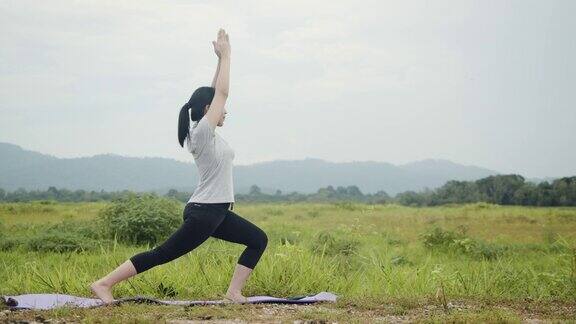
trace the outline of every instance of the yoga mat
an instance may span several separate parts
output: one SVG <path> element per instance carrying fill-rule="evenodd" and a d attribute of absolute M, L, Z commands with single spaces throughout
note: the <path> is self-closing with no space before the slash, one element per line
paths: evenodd
<path fill-rule="evenodd" d="M 40 310 L 51 309 L 66 306 L 89 308 L 98 307 L 106 304 L 97 298 L 88 298 L 62 294 L 25 294 L 14 296 L 1 296 L 3 303 L 11 309 L 36 309 Z M 329 292 L 321 292 L 314 295 L 307 295 L 284 298 L 273 297 L 269 296 L 254 296 L 248 297 L 248 301 L 241 304 L 271 303 L 288 304 L 306 304 L 320 302 L 336 302 L 337 295 Z M 194 305 L 203 305 L 226 304 L 231 302 L 224 300 L 210 300 L 206 301 L 198 300 L 194 301 L 182 300 L 162 300 L 140 296 L 117 299 L 108 305 L 117 305 L 125 302 L 148 303 L 152 304 L 175 305 L 189 306 Z"/>

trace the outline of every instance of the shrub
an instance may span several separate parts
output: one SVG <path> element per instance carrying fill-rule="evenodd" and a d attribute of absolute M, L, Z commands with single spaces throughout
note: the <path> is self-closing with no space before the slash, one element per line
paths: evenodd
<path fill-rule="evenodd" d="M 315 253 L 329 255 L 344 255 L 346 256 L 351 255 L 357 251 L 359 246 L 359 241 L 353 239 L 345 238 L 338 237 L 327 231 L 323 231 L 318 234 L 313 242 L 312 247 L 312 251 Z"/>
<path fill-rule="evenodd" d="M 504 247 L 493 244 L 489 244 L 481 241 L 468 238 L 456 240 L 453 243 L 452 247 L 460 252 L 474 257 L 486 259 L 490 260 L 495 259 L 501 255 L 505 251 Z"/>
<path fill-rule="evenodd" d="M 490 260 L 499 257 L 507 248 L 495 244 L 491 244 L 475 239 L 467 237 L 464 231 L 458 233 L 436 227 L 434 229 L 421 235 L 423 240 L 424 245 L 428 248 L 433 250 L 448 251 L 465 254 L 477 258 L 481 258 Z"/>
<path fill-rule="evenodd" d="M 0 251 L 5 251 L 17 249 L 17 248 L 22 246 L 22 247 L 26 248 L 26 240 L 22 238 L 17 238 L 9 237 L 11 238 L 3 237 L 5 238 L 0 238 Z"/>
<path fill-rule="evenodd" d="M 111 245 L 111 240 L 102 239 L 101 231 L 95 222 L 87 221 L 76 221 L 67 219 L 59 223 L 53 224 L 22 224 L 12 225 L 9 230 L 17 234 L 8 236 L 0 237 L 0 251 L 21 249 L 27 251 L 54 252 L 63 252 L 93 250 L 103 245 Z"/>
<path fill-rule="evenodd" d="M 455 233 L 456 232 L 442 230 L 441 228 L 435 227 L 430 231 L 421 235 L 423 240 L 424 245 L 428 248 L 433 249 L 444 248 L 448 248 L 452 244 L 453 244 L 455 240 L 464 238 L 464 235 Z"/>
<path fill-rule="evenodd" d="M 101 224 L 92 220 L 77 220 L 65 219 L 59 223 L 54 224 L 49 226 L 48 229 L 49 231 L 57 233 L 71 233 L 83 237 L 94 239 L 101 239 L 105 238 L 105 234 Z"/>
<path fill-rule="evenodd" d="M 66 232 L 59 232 L 49 231 L 51 232 L 44 233 L 29 239 L 25 244 L 26 248 L 31 251 L 48 252 L 69 252 L 76 251 L 95 250 L 99 245 L 97 240 L 86 238 L 76 233 Z"/>
<path fill-rule="evenodd" d="M 179 202 L 173 199 L 159 197 L 155 194 L 146 193 L 144 194 L 133 194 L 116 199 L 109 205 L 100 211 L 99 218 L 102 223 L 105 233 L 110 237 L 116 237 L 118 241 L 130 244 L 155 244 L 167 237 L 176 230 L 182 221 L 182 210 Z"/>

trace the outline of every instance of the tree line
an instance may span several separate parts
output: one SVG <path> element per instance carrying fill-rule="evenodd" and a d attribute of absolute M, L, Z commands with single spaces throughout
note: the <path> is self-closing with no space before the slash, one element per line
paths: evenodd
<path fill-rule="evenodd" d="M 296 192 L 284 193 L 279 189 L 273 194 L 263 193 L 257 185 L 252 185 L 248 193 L 235 195 L 236 202 L 326 202 L 349 201 L 377 204 L 394 203 L 409 206 L 433 206 L 451 204 L 482 202 L 504 205 L 549 206 L 576 206 L 576 176 L 560 178 L 550 182 L 546 181 L 539 183 L 527 182 L 524 177 L 515 174 L 491 176 L 474 181 L 461 181 L 453 180 L 436 189 L 426 189 L 419 191 L 408 191 L 396 194 L 393 198 L 382 190 L 372 194 L 363 194 L 356 185 L 320 188 L 316 193 L 306 194 Z M 84 202 L 107 201 L 125 197 L 134 192 L 127 190 L 107 192 L 103 191 L 72 190 L 50 187 L 46 190 L 29 190 L 20 189 L 10 192 L 0 189 L 0 202 L 22 202 L 38 200 L 50 200 L 66 202 Z M 172 189 L 163 195 L 184 202 L 188 200 L 192 193 Z"/>
<path fill-rule="evenodd" d="M 539 183 L 526 182 L 521 175 L 503 175 L 491 176 L 474 181 L 450 181 L 435 190 L 424 190 L 419 192 L 409 191 L 398 194 L 395 198 L 399 204 L 412 206 L 429 206 L 464 203 L 483 202 L 502 205 L 547 206 L 576 206 L 576 176 L 559 178 L 551 182 L 546 181 Z"/>

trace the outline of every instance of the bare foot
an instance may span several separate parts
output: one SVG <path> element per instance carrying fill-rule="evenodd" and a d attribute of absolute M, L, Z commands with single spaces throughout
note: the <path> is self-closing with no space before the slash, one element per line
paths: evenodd
<path fill-rule="evenodd" d="M 234 302 L 241 303 L 249 302 L 247 301 L 249 300 L 245 297 L 239 292 L 233 292 L 227 291 L 227 292 L 224 296 L 225 298 Z"/>
<path fill-rule="evenodd" d="M 100 281 L 94 281 L 90 286 L 91 289 L 93 293 L 105 303 L 110 303 L 114 301 L 114 299 L 109 286 L 108 286 Z"/>

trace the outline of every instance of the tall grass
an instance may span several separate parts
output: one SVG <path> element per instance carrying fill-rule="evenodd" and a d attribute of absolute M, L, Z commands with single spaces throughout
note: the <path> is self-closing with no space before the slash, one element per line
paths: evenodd
<path fill-rule="evenodd" d="M 446 299 L 535 300 L 574 300 L 576 293 L 576 208 L 544 208 L 504 207 L 486 204 L 478 204 L 429 208 L 415 208 L 392 205 L 340 204 L 260 204 L 235 206 L 235 212 L 258 225 L 268 233 L 269 245 L 243 291 L 247 295 L 293 296 L 326 291 L 334 292 L 343 299 L 376 298 L 405 298 L 415 300 L 441 297 Z M 20 245 L 5 248 L 0 254 L 0 294 L 9 295 L 40 292 L 63 293 L 89 296 L 88 284 L 108 272 L 131 256 L 153 246 L 147 245 L 127 245 L 101 237 L 89 230 L 86 215 L 96 216 L 104 204 L 56 204 L 52 210 L 42 210 L 33 203 L 0 205 L 0 218 L 3 224 L 4 241 L 17 237 L 22 240 Z M 216 298 L 226 290 L 236 262 L 244 246 L 210 238 L 206 243 L 179 259 L 152 269 L 116 286 L 115 297 L 143 295 L 165 298 L 192 299 Z M 36 249 L 27 242 L 45 238 L 40 221 L 35 218 L 44 218 L 63 233 L 78 235 L 92 243 L 90 248 L 70 250 Z M 58 217 L 69 222 L 79 221 L 74 228 L 57 224 Z"/>

